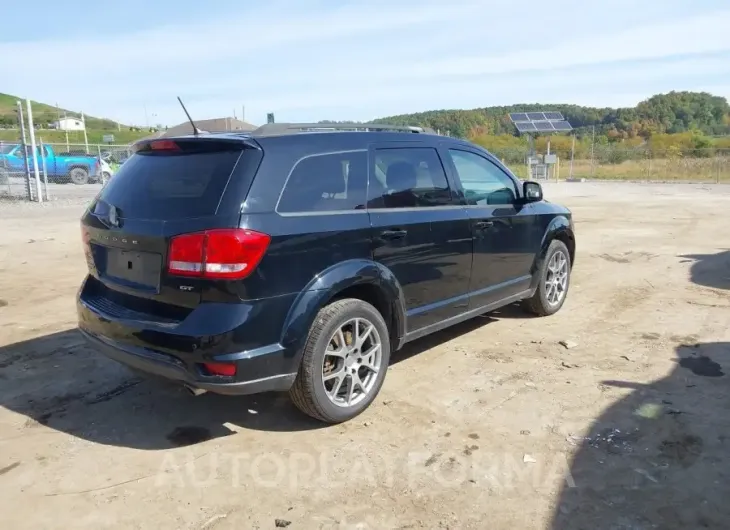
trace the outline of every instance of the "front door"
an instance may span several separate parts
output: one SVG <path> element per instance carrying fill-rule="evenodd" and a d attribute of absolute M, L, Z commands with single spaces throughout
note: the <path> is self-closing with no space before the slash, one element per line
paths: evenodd
<path fill-rule="evenodd" d="M 368 188 L 368 208 L 373 234 L 373 257 L 392 271 L 403 289 L 407 313 L 407 331 L 412 333 L 467 310 L 472 254 L 471 228 L 466 209 L 458 201 L 446 177 L 442 161 L 437 150 L 423 142 L 375 144 L 370 151 L 370 172 Z"/>
<path fill-rule="evenodd" d="M 474 240 L 474 257 L 470 284 L 471 308 L 478 308 L 514 296 L 528 289 L 531 281 L 531 270 L 534 259 L 534 224 L 536 220 L 531 205 L 519 203 L 518 182 L 513 178 L 496 162 L 478 151 L 460 147 L 448 149 L 451 170 L 457 175 L 465 196 Z"/>

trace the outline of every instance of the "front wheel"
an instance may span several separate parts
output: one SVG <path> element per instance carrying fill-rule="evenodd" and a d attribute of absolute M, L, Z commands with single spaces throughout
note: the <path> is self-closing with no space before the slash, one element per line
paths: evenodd
<path fill-rule="evenodd" d="M 557 313 L 565 302 L 570 283 L 571 263 L 569 251 L 564 243 L 558 240 L 553 240 L 549 247 L 544 260 L 539 271 L 539 282 L 533 297 L 525 301 L 524 305 L 527 310 L 539 316 L 548 316 Z"/>
<path fill-rule="evenodd" d="M 383 383 L 390 360 L 390 346 L 388 330 L 381 314 L 371 305 L 359 299 L 342 299 L 325 306 L 317 315 L 307 338 L 299 371 L 290 392 L 291 399 L 302 412 L 318 420 L 329 423 L 339 423 L 349 420 L 363 412 L 377 396 Z"/>

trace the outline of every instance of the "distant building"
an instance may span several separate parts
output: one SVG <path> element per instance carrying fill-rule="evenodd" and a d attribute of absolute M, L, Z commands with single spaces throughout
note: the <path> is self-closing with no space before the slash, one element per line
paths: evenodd
<path fill-rule="evenodd" d="M 200 130 L 208 132 L 224 132 L 228 131 L 237 132 L 249 132 L 257 129 L 257 126 L 235 118 L 227 117 L 219 118 L 195 121 L 196 125 Z M 186 122 L 167 128 L 167 130 L 155 132 L 155 133 L 146 138 L 158 138 L 185 135 L 194 133 L 190 122 Z"/>
<path fill-rule="evenodd" d="M 55 129 L 67 131 L 82 131 L 85 129 L 84 122 L 79 118 L 69 117 L 65 117 L 60 119 L 52 124 Z"/>

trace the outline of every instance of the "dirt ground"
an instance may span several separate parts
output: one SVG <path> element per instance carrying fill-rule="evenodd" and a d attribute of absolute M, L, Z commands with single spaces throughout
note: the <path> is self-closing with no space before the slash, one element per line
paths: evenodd
<path fill-rule="evenodd" d="M 250 528 L 367 528 L 614 529 L 727 528 L 730 515 L 730 376 L 730 244 L 727 237 L 730 186 L 573 183 L 546 185 L 546 197 L 569 205 L 576 219 L 577 259 L 567 304 L 556 317 L 531 319 L 515 307 L 487 315 L 411 344 L 394 358 L 380 396 L 365 414 L 344 425 L 325 427 L 302 416 L 283 394 L 237 398 L 210 396 L 193 397 L 174 387 L 140 379 L 88 348 L 75 330 L 74 294 L 85 272 L 78 223 L 83 201 L 38 206 L 0 204 L 0 527 L 9 529 L 62 528 L 246 529 Z"/>

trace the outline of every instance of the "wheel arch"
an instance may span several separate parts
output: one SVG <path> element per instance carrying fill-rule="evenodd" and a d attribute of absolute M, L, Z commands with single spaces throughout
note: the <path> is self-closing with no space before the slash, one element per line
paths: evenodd
<path fill-rule="evenodd" d="M 345 298 L 357 298 L 373 305 L 383 316 L 388 328 L 392 351 L 399 349 L 405 334 L 405 303 L 402 288 L 391 271 L 381 264 L 368 260 L 349 260 L 338 264 L 318 274 L 297 297 L 291 307 L 282 330 L 281 344 L 299 360 L 310 329 L 319 311 L 333 301 Z"/>
<path fill-rule="evenodd" d="M 574 265 L 576 248 L 573 226 L 569 218 L 560 214 L 552 220 L 545 231 L 542 238 L 539 251 L 534 261 L 531 272 L 533 276 L 532 288 L 537 286 L 538 273 L 541 269 L 551 243 L 556 239 L 564 243 L 568 249 L 571 267 Z"/>

